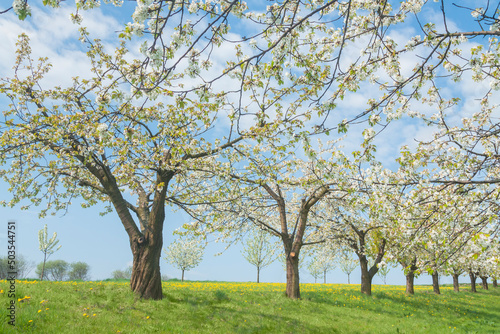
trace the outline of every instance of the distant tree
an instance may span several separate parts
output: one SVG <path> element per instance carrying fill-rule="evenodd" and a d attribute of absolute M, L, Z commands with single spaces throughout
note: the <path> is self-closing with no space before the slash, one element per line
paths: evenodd
<path fill-rule="evenodd" d="M 266 267 L 276 260 L 275 256 L 276 246 L 270 242 L 270 236 L 268 232 L 261 230 L 254 230 L 249 238 L 247 238 L 242 254 L 246 260 L 257 268 L 257 283 L 261 282 L 260 281 L 260 270 Z"/>
<path fill-rule="evenodd" d="M 308 265 L 308 269 L 311 275 L 315 278 L 315 283 L 317 278 L 323 277 L 324 282 L 326 285 L 326 273 L 331 270 L 335 268 L 335 254 L 331 247 L 325 246 L 327 245 L 322 245 L 323 247 L 317 249 L 312 255 L 312 259 Z M 320 274 L 316 277 L 317 272 Z"/>
<path fill-rule="evenodd" d="M 45 225 L 44 229 L 40 230 L 38 235 L 40 251 L 44 254 L 44 258 L 43 263 L 41 269 L 40 280 L 43 281 L 46 261 L 47 261 L 51 254 L 60 249 L 62 245 L 59 245 L 54 251 L 54 247 L 58 244 L 59 240 L 56 240 L 57 236 L 57 232 L 54 232 L 52 238 L 48 239 L 47 225 Z"/>
<path fill-rule="evenodd" d="M 87 263 L 83 262 L 75 262 L 70 265 L 71 269 L 69 273 L 68 273 L 70 281 L 71 280 L 87 280 L 89 279 L 89 275 L 90 267 Z"/>
<path fill-rule="evenodd" d="M 379 270 L 377 273 L 382 279 L 385 286 L 387 283 L 387 276 L 390 271 L 390 267 L 384 262 L 383 261 L 378 265 Z"/>
<path fill-rule="evenodd" d="M 26 278 L 29 272 L 35 267 L 34 263 L 29 261 L 23 256 L 20 254 L 16 256 L 16 274 L 17 272 L 16 278 L 20 279 L 22 278 Z M 0 260 L 0 279 L 6 279 L 9 271 L 8 266 L 8 257 L 2 257 Z"/>
<path fill-rule="evenodd" d="M 323 273 L 321 269 L 318 264 L 319 264 L 319 262 L 314 260 L 309 261 L 307 267 L 308 270 L 311 275 L 315 279 L 315 283 L 317 283 L 317 279 L 321 277 Z"/>
<path fill-rule="evenodd" d="M 113 279 L 130 279 L 132 274 L 132 267 L 130 266 L 123 270 L 116 270 L 112 272 L 112 275 Z"/>
<path fill-rule="evenodd" d="M 44 274 L 47 279 L 55 281 L 64 281 L 68 273 L 69 264 L 63 260 L 55 260 L 53 261 L 48 261 L 44 264 L 43 262 L 39 263 L 36 270 L 36 274 L 41 278 Z"/>
<path fill-rule="evenodd" d="M 165 259 L 168 263 L 172 264 L 182 271 L 182 276 L 181 281 L 185 280 L 184 279 L 184 272 L 189 270 L 197 266 L 201 262 L 203 255 L 204 249 L 204 245 L 200 244 L 200 240 L 194 239 L 185 240 L 181 239 L 177 239 L 168 246 L 166 251 L 164 248 L 165 255 Z"/>
<path fill-rule="evenodd" d="M 338 259 L 340 268 L 344 273 L 348 275 L 348 284 L 350 284 L 350 275 L 358 266 L 358 262 L 353 256 L 352 252 L 345 250 L 343 250 L 343 251 L 339 253 Z"/>

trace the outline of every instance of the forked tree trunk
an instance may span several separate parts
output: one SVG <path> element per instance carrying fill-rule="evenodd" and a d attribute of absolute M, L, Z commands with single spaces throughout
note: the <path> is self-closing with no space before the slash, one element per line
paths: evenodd
<path fill-rule="evenodd" d="M 432 274 L 432 276 L 433 290 L 435 294 L 440 294 L 439 281 L 439 275 L 437 271 L 435 269 Z"/>
<path fill-rule="evenodd" d="M 497 278 L 496 280 L 495 278 L 492 282 L 492 286 L 495 288 L 499 287 L 498 286 Z"/>
<path fill-rule="evenodd" d="M 163 225 L 165 218 L 165 200 L 168 182 L 174 174 L 172 171 L 158 176 L 157 184 L 164 180 L 164 186 L 154 194 L 153 203 L 149 209 L 149 202 L 144 196 L 140 196 L 140 205 L 136 210 L 140 222 L 141 232 L 137 227 L 131 216 L 129 209 L 117 186 L 107 185 L 111 188 L 110 195 L 111 200 L 129 236 L 130 244 L 133 256 L 133 262 L 131 279 L 130 284 L 132 291 L 141 298 L 148 299 L 161 300 L 163 296 L 162 291 L 160 268 L 160 260 L 163 243 Z"/>
<path fill-rule="evenodd" d="M 368 269 L 368 260 L 366 256 L 363 252 L 365 247 L 363 246 L 362 252 L 357 252 L 358 257 L 360 262 L 361 276 L 361 292 L 365 294 L 370 296 L 372 292 L 372 280 L 378 271 L 379 270 L 378 265 L 382 260 L 385 253 L 385 248 L 386 242 L 387 241 L 383 240 L 379 248 L 377 256 L 373 265 Z M 364 246 L 364 235 L 360 240 Z"/>
<path fill-rule="evenodd" d="M 298 254 L 291 252 L 286 259 L 286 274 L 287 278 L 286 287 L 286 293 L 287 297 L 294 299 L 300 299 L 300 293 L 299 268 L 298 264 L 299 264 Z"/>
<path fill-rule="evenodd" d="M 453 287 L 455 292 L 459 292 L 459 276 L 458 274 L 454 274 L 452 275 L 453 279 Z"/>
<path fill-rule="evenodd" d="M 365 256 L 361 256 L 360 258 L 361 278 L 361 292 L 367 295 L 371 295 L 371 289 L 373 275 L 371 277 L 368 269 L 368 261 Z"/>
<path fill-rule="evenodd" d="M 480 277 L 482 281 L 482 287 L 484 290 L 488 290 L 488 283 L 487 281 L 488 277 L 486 276 L 480 276 Z"/>
<path fill-rule="evenodd" d="M 469 275 L 471 282 L 471 292 L 477 292 L 476 285 L 476 277 L 475 273 L 473 273 L 470 269 L 469 274 Z"/>

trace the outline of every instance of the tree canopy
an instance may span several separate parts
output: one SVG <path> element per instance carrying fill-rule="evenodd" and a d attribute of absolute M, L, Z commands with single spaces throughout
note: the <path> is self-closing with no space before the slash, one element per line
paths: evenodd
<path fill-rule="evenodd" d="M 77 196 L 85 207 L 101 202 L 108 203 L 107 212 L 115 211 L 127 233 L 134 258 L 130 287 L 143 298 L 162 298 L 159 267 L 166 204 L 184 209 L 195 221 L 186 227 L 195 233 L 220 232 L 223 237 L 237 236 L 254 224 L 281 238 L 288 263 L 288 296 L 298 299 L 298 259 L 302 246 L 338 239 L 341 247 L 348 245 L 358 255 L 364 276 L 372 278 L 385 255 L 412 270 L 448 259 L 483 232 L 492 243 L 498 232 L 498 130 L 496 90 L 500 89 L 499 54 L 500 12 L 487 1 L 481 8 L 470 8 L 469 2 L 379 1 L 276 1 L 269 5 L 259 2 L 138 0 L 112 42 L 95 39 L 85 27 L 85 11 L 102 6 L 98 0 L 76 0 L 71 19 L 79 26 L 89 72 L 69 80 L 70 84 L 58 85 L 46 80 L 53 66 L 47 58 L 36 59 L 27 34 L 20 35 L 12 75 L 0 79 L 0 94 L 11 102 L 4 108 L 0 128 L 0 174 L 9 185 L 12 198 L 1 203 L 12 206 L 21 203 L 24 209 L 44 204 L 41 215 L 67 209 Z M 434 135 L 421 138 L 418 145 L 403 147 L 397 164 L 379 161 L 380 138 L 395 138 L 399 124 L 424 124 Z M 11 8 L 22 21 L 32 14 L 27 1 L 15 0 Z M 43 1 L 49 7 L 66 6 L 58 1 Z M 368 254 L 376 254 L 374 263 L 368 269 Z M 122 1 L 104 1 L 119 6 Z M 416 257 L 408 258 L 409 248 Z"/>

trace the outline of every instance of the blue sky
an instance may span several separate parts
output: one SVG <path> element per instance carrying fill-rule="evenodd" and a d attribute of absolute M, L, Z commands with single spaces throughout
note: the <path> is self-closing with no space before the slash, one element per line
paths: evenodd
<path fill-rule="evenodd" d="M 18 253 L 24 255 L 28 260 L 38 263 L 44 258 L 38 247 L 38 232 L 47 223 L 50 236 L 56 231 L 62 248 L 51 256 L 50 260 L 61 259 L 69 262 L 84 261 L 91 266 L 91 278 L 96 280 L 108 278 L 114 270 L 124 269 L 131 264 L 132 258 L 128 238 L 117 216 L 113 213 L 103 216 L 98 215 L 102 208 L 98 206 L 83 210 L 75 200 L 73 205 L 66 214 L 60 212 L 55 216 L 39 219 L 36 207 L 24 212 L 17 207 L 12 209 L 0 207 L 0 216 L 3 221 L 0 225 L 0 254 L 6 254 L 7 248 L 6 238 L 7 222 L 14 220 L 17 224 L 16 238 Z M 54 11 L 40 10 L 33 7 L 33 16 L 28 18 L 23 22 L 17 21 L 12 12 L 0 16 L 0 44 L 3 48 L 0 58 L 0 77 L 8 76 L 14 55 L 16 35 L 25 30 L 32 39 L 32 47 L 39 56 L 48 56 L 55 66 L 48 79 L 62 85 L 70 81 L 72 76 L 85 72 L 85 66 L 78 66 L 84 58 L 82 54 L 75 26 L 70 23 L 68 5 L 64 3 L 63 8 Z M 254 281 L 256 273 L 255 268 L 242 257 L 240 245 L 234 245 L 219 256 L 213 255 L 224 250 L 225 244 L 209 242 L 204 259 L 198 267 L 186 273 L 186 279 L 198 280 Z M 377 138 L 379 157 L 390 166 L 402 143 L 414 143 L 414 137 L 427 137 L 432 131 L 410 120 L 404 120 L 396 130 L 390 129 Z M 125 1 L 125 8 L 100 10 L 84 13 L 84 24 L 88 25 L 92 37 L 99 37 L 106 41 L 112 37 L 133 10 L 134 5 Z M 172 232 L 183 224 L 190 221 L 188 217 L 180 211 L 174 212 L 167 206 L 164 236 L 165 247 L 173 240 Z M 285 282 L 285 274 L 281 263 L 277 261 L 261 272 L 261 282 Z M 337 269 L 328 274 L 328 283 L 347 283 L 347 276 Z M 405 284 L 404 276 L 399 269 L 393 269 L 389 275 L 388 284 Z M 162 272 L 170 277 L 180 277 L 180 271 L 162 260 L 161 264 Z M 0 181 L 0 195 L 2 199 L 9 199 L 8 186 Z M 305 270 L 301 270 L 301 281 L 305 283 L 315 281 Z M 351 276 L 351 283 L 360 283 L 359 270 L 355 270 Z M 431 278 L 425 275 L 417 279 L 417 283 L 431 284 Z M 378 275 L 374 280 L 375 284 L 382 282 Z M 356 97 L 351 97 L 351 105 L 356 103 Z M 450 278 L 443 278 L 443 282 L 451 282 Z M 30 276 L 35 277 L 33 269 Z M 1 104 L 6 102 L 0 98 Z"/>

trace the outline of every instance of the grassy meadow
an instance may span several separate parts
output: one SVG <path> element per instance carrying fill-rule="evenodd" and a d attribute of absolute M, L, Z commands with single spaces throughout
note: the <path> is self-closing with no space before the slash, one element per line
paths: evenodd
<path fill-rule="evenodd" d="M 302 300 L 289 300 L 284 295 L 285 284 L 277 283 L 180 282 L 171 281 L 163 283 L 164 297 L 163 301 L 148 301 L 135 298 L 130 291 L 128 282 L 120 281 L 96 282 L 84 282 L 16 281 L 16 327 L 7 324 L 9 299 L 7 292 L 7 281 L 0 281 L 1 318 L 0 333 L 221 333 L 500 333 L 500 289 L 480 290 L 475 295 L 463 287 L 460 293 L 454 293 L 451 287 L 441 287 L 442 295 L 434 295 L 430 286 L 416 286 L 415 296 L 405 296 L 404 286 L 374 286 L 372 297 L 360 294 L 360 285 L 332 284 L 301 284 Z"/>

